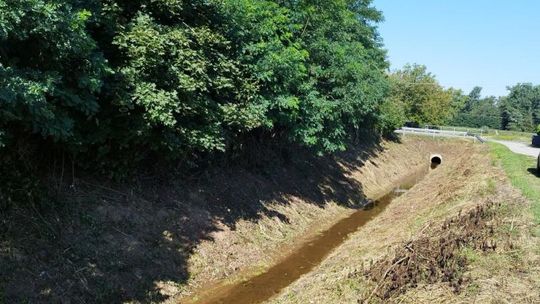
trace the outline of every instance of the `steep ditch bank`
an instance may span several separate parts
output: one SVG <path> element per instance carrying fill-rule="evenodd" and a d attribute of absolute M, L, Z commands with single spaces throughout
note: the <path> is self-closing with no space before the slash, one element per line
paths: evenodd
<path fill-rule="evenodd" d="M 355 210 L 338 203 L 340 199 L 330 199 L 324 206 L 313 208 L 309 201 L 297 195 L 287 195 L 286 198 L 291 204 L 284 205 L 274 202 L 267 202 L 266 206 L 286 216 L 288 223 L 273 218 L 263 218 L 255 223 L 246 221 L 238 222 L 234 231 L 226 228 L 214 234 L 213 240 L 201 243 L 192 259 L 194 273 L 201 274 L 202 287 L 195 278 L 192 282 L 195 289 L 189 290 L 207 290 L 210 282 L 219 282 L 215 279 L 225 279 L 230 285 L 262 273 L 285 256 L 295 251 L 297 247 L 321 232 L 326 230 L 338 221 L 351 215 Z M 317 186 L 329 194 L 339 190 L 328 186 L 327 182 L 332 180 L 339 184 L 352 182 L 355 186 L 349 189 L 350 193 L 361 193 L 362 201 L 367 197 L 378 197 L 392 190 L 393 186 L 412 172 L 429 167 L 429 156 L 433 151 L 453 154 L 453 144 L 446 141 L 434 141 L 430 139 L 415 138 L 399 143 L 384 142 L 383 148 L 376 153 L 366 158 L 361 150 L 353 151 L 340 155 L 337 159 L 345 178 L 340 180 L 331 175 L 327 175 L 327 181 Z M 229 273 L 225 276 L 220 276 L 218 272 L 224 269 Z M 184 296 L 181 300 L 192 299 Z M 302 181 L 297 180 L 289 182 L 298 183 Z"/>
<path fill-rule="evenodd" d="M 427 168 L 423 168 L 400 181 L 393 190 L 382 197 L 375 200 L 368 200 L 364 206 L 347 217 L 332 225 L 329 229 L 322 232 L 305 243 L 290 254 L 261 274 L 232 285 L 219 286 L 215 288 L 207 288 L 204 294 L 196 303 L 204 304 L 221 303 L 253 304 L 262 302 L 277 294 L 280 290 L 296 280 L 302 275 L 307 273 L 315 267 L 334 249 L 346 240 L 349 234 L 353 233 L 368 222 L 379 215 L 393 200 L 409 189 L 428 173 Z"/>
<path fill-rule="evenodd" d="M 429 153 L 453 154 L 453 143 L 412 138 L 400 143 L 386 142 L 378 146 L 363 146 L 332 158 L 307 158 L 300 154 L 293 157 L 291 163 L 271 166 L 265 171 L 250 171 L 234 169 L 212 172 L 186 180 L 171 181 L 148 177 L 134 184 L 111 184 L 79 179 L 74 188 L 67 191 L 61 208 L 39 213 L 15 212 L 2 220 L 5 225 L 0 246 L 0 286 L 6 303 L 29 302 L 99 302 L 105 303 L 174 301 L 180 296 L 188 296 L 199 289 L 222 280 L 233 282 L 263 271 L 296 246 L 354 212 L 354 208 L 370 197 L 377 197 L 389 191 L 396 182 L 417 168 L 428 166 Z"/>

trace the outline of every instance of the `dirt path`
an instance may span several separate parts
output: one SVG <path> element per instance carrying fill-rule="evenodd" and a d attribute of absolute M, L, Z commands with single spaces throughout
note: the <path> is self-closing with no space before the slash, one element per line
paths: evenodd
<path fill-rule="evenodd" d="M 520 142 L 511 141 L 495 140 L 491 139 L 488 141 L 490 141 L 502 144 L 509 148 L 512 152 L 533 157 L 538 157 L 538 156 L 540 152 L 540 148 L 533 147 L 524 143 Z"/>

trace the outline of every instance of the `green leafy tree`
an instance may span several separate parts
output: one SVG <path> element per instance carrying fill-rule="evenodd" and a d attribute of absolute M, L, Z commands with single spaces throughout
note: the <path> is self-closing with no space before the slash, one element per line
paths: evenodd
<path fill-rule="evenodd" d="M 472 110 L 475 106 L 475 104 L 481 100 L 481 96 L 482 88 L 478 86 L 475 86 L 468 95 L 466 99 L 465 104 L 462 110 L 465 112 L 468 112 Z"/>
<path fill-rule="evenodd" d="M 500 129 L 502 124 L 500 109 L 499 105 L 500 99 L 492 96 L 484 98 L 481 97 L 481 87 L 476 87 L 466 96 L 464 96 L 465 100 L 465 105 L 451 121 L 450 124 L 457 126 L 463 126 L 477 128 L 487 127 L 494 129 Z"/>
<path fill-rule="evenodd" d="M 391 132 L 403 119 L 398 108 L 389 102 L 388 65 L 377 27 L 383 16 L 368 0 L 291 1 L 277 0 L 135 0 L 131 1 L 115 0 L 0 0 L 0 147 L 13 152 L 19 142 L 24 141 L 46 155 L 52 151 L 60 151 L 80 167 L 119 172 L 146 159 L 193 163 L 200 159 L 243 149 L 249 143 L 271 142 L 281 146 L 303 145 L 320 154 L 345 149 L 349 141 L 363 132 Z"/>
<path fill-rule="evenodd" d="M 379 124 L 381 132 L 386 133 L 390 133 L 403 126 L 407 122 L 407 118 L 403 110 L 404 108 L 402 102 L 394 99 L 388 98 L 381 106 L 380 110 L 381 112 L 378 125 Z"/>
<path fill-rule="evenodd" d="M 375 125 L 387 92 L 387 82 L 384 72 L 388 66 L 385 60 L 385 52 L 381 46 L 381 41 L 375 25 L 382 20 L 382 14 L 371 6 L 371 1 L 306 1 L 281 1 L 293 14 L 293 19 L 299 26 L 296 31 L 297 38 L 309 54 L 307 61 L 308 80 L 303 87 L 303 97 L 300 109 L 301 117 L 293 131 L 295 136 L 299 141 L 326 151 L 343 150 L 348 137 L 357 131 Z"/>
<path fill-rule="evenodd" d="M 451 115 L 450 114 L 447 118 L 447 123 L 451 123 L 460 113 L 464 107 L 465 107 L 468 100 L 468 97 L 464 95 L 462 90 L 451 88 L 449 90 L 452 96 L 452 99 L 450 111 Z"/>
<path fill-rule="evenodd" d="M 115 56 L 114 66 L 124 81 L 113 95 L 121 97 L 113 102 L 129 113 L 129 121 L 142 117 L 132 130 L 138 134 L 137 138 L 147 138 L 151 147 L 158 147 L 166 154 L 179 156 L 195 152 L 222 151 L 241 144 L 246 137 L 262 135 L 308 146 L 321 153 L 344 149 L 348 139 L 360 129 L 375 130 L 382 113 L 381 107 L 387 91 L 387 82 L 384 72 L 387 65 L 375 24 L 382 19 L 381 14 L 370 6 L 370 1 L 328 1 L 323 4 L 310 1 L 291 2 L 285 1 L 194 1 L 180 5 L 163 1 L 146 1 L 116 2 L 112 0 L 102 10 L 111 16 L 107 20 L 124 20 L 124 26 L 110 26 L 114 48 L 107 47 Z"/>
<path fill-rule="evenodd" d="M 56 140 L 66 140 L 74 135 L 78 120 L 89 120 L 101 109 L 97 97 L 103 86 L 103 80 L 109 71 L 105 59 L 86 29 L 87 24 L 92 15 L 90 11 L 72 4 L 60 1 L 22 0 L 1 0 L 0 5 L 0 128 L 4 130 L 4 141 L 8 138 L 14 139 L 15 133 L 38 134 L 45 138 Z"/>
<path fill-rule="evenodd" d="M 93 123 L 101 107 L 99 98 L 104 86 L 104 80 L 111 72 L 103 55 L 87 28 L 93 16 L 92 12 L 74 1 L 16 0 L 0 0 L 0 170 L 3 174 L 0 178 L 0 211 L 9 207 L 15 202 L 28 204 L 37 202 L 43 198 L 34 165 L 35 160 L 44 156 L 37 151 L 46 152 L 52 145 L 70 142 L 76 146 L 80 139 L 79 134 L 85 131 L 80 122 Z"/>
<path fill-rule="evenodd" d="M 407 121 L 422 125 L 424 124 L 439 125 L 445 123 L 454 113 L 455 100 L 453 91 L 446 90 L 440 85 L 432 74 L 428 72 L 426 66 L 416 65 L 407 65 L 401 70 L 396 71 L 390 75 L 391 85 L 391 97 L 396 103 L 401 102 Z"/>
<path fill-rule="evenodd" d="M 229 57 L 230 45 L 226 38 L 205 26 L 197 27 L 188 27 L 179 22 L 178 25 L 159 25 L 150 15 L 140 13 L 130 24 L 128 28 L 115 39 L 115 43 L 125 55 L 126 63 L 119 69 L 129 85 L 129 97 L 133 104 L 127 106 L 141 108 L 143 112 L 142 116 L 146 124 L 142 132 L 155 136 L 160 141 L 155 143 L 169 151 L 182 153 L 191 150 L 206 151 L 225 150 L 225 133 L 235 131 L 239 132 L 252 129 L 260 126 L 265 113 L 255 105 L 248 103 L 255 95 L 255 85 L 243 78 L 243 72 L 237 62 Z"/>
<path fill-rule="evenodd" d="M 534 127 L 540 123 L 540 86 L 535 86 L 528 84 L 519 84 L 508 88 L 510 94 L 504 98 L 501 103 L 502 126 L 505 129 L 530 132 L 534 131 Z"/>

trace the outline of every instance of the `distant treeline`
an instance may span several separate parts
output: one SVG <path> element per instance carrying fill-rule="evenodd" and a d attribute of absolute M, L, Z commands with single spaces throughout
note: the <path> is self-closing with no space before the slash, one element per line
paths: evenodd
<path fill-rule="evenodd" d="M 528 132 L 536 132 L 537 127 L 540 123 L 540 86 L 535 86 L 531 84 L 518 84 L 508 88 L 509 94 L 503 97 L 489 97 L 481 98 L 481 87 L 476 87 L 471 91 L 469 95 L 460 97 L 464 100 L 464 105 L 453 119 L 448 123 L 455 126 L 461 126 L 481 128 L 486 128 Z"/>
<path fill-rule="evenodd" d="M 476 87 L 467 95 L 460 90 L 452 89 L 445 89 L 436 81 L 435 76 L 428 72 L 425 66 L 419 65 L 406 65 L 403 69 L 395 71 L 389 75 L 390 89 L 388 99 L 391 111 L 387 109 L 385 113 L 394 113 L 395 126 L 405 123 L 416 126 L 433 125 L 445 125 L 518 131 L 527 132 L 536 132 L 540 121 L 540 87 L 527 83 L 508 87 L 509 95 L 501 97 L 481 97 L 482 87 Z"/>

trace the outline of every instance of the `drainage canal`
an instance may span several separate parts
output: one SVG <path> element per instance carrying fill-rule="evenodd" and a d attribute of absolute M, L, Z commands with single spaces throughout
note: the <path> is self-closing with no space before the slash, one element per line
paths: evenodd
<path fill-rule="evenodd" d="M 260 303 L 277 294 L 284 288 L 296 280 L 302 275 L 308 273 L 316 266 L 334 249 L 345 241 L 350 233 L 354 232 L 381 213 L 391 202 L 394 198 L 402 194 L 413 186 L 425 175 L 426 171 L 422 170 L 405 179 L 392 191 L 378 200 L 368 202 L 365 206 L 348 217 L 338 222 L 333 226 L 302 246 L 265 272 L 245 281 L 231 285 L 224 285 L 209 289 L 199 295 L 197 303 L 201 304 L 226 303 L 240 304 L 245 303 Z"/>

